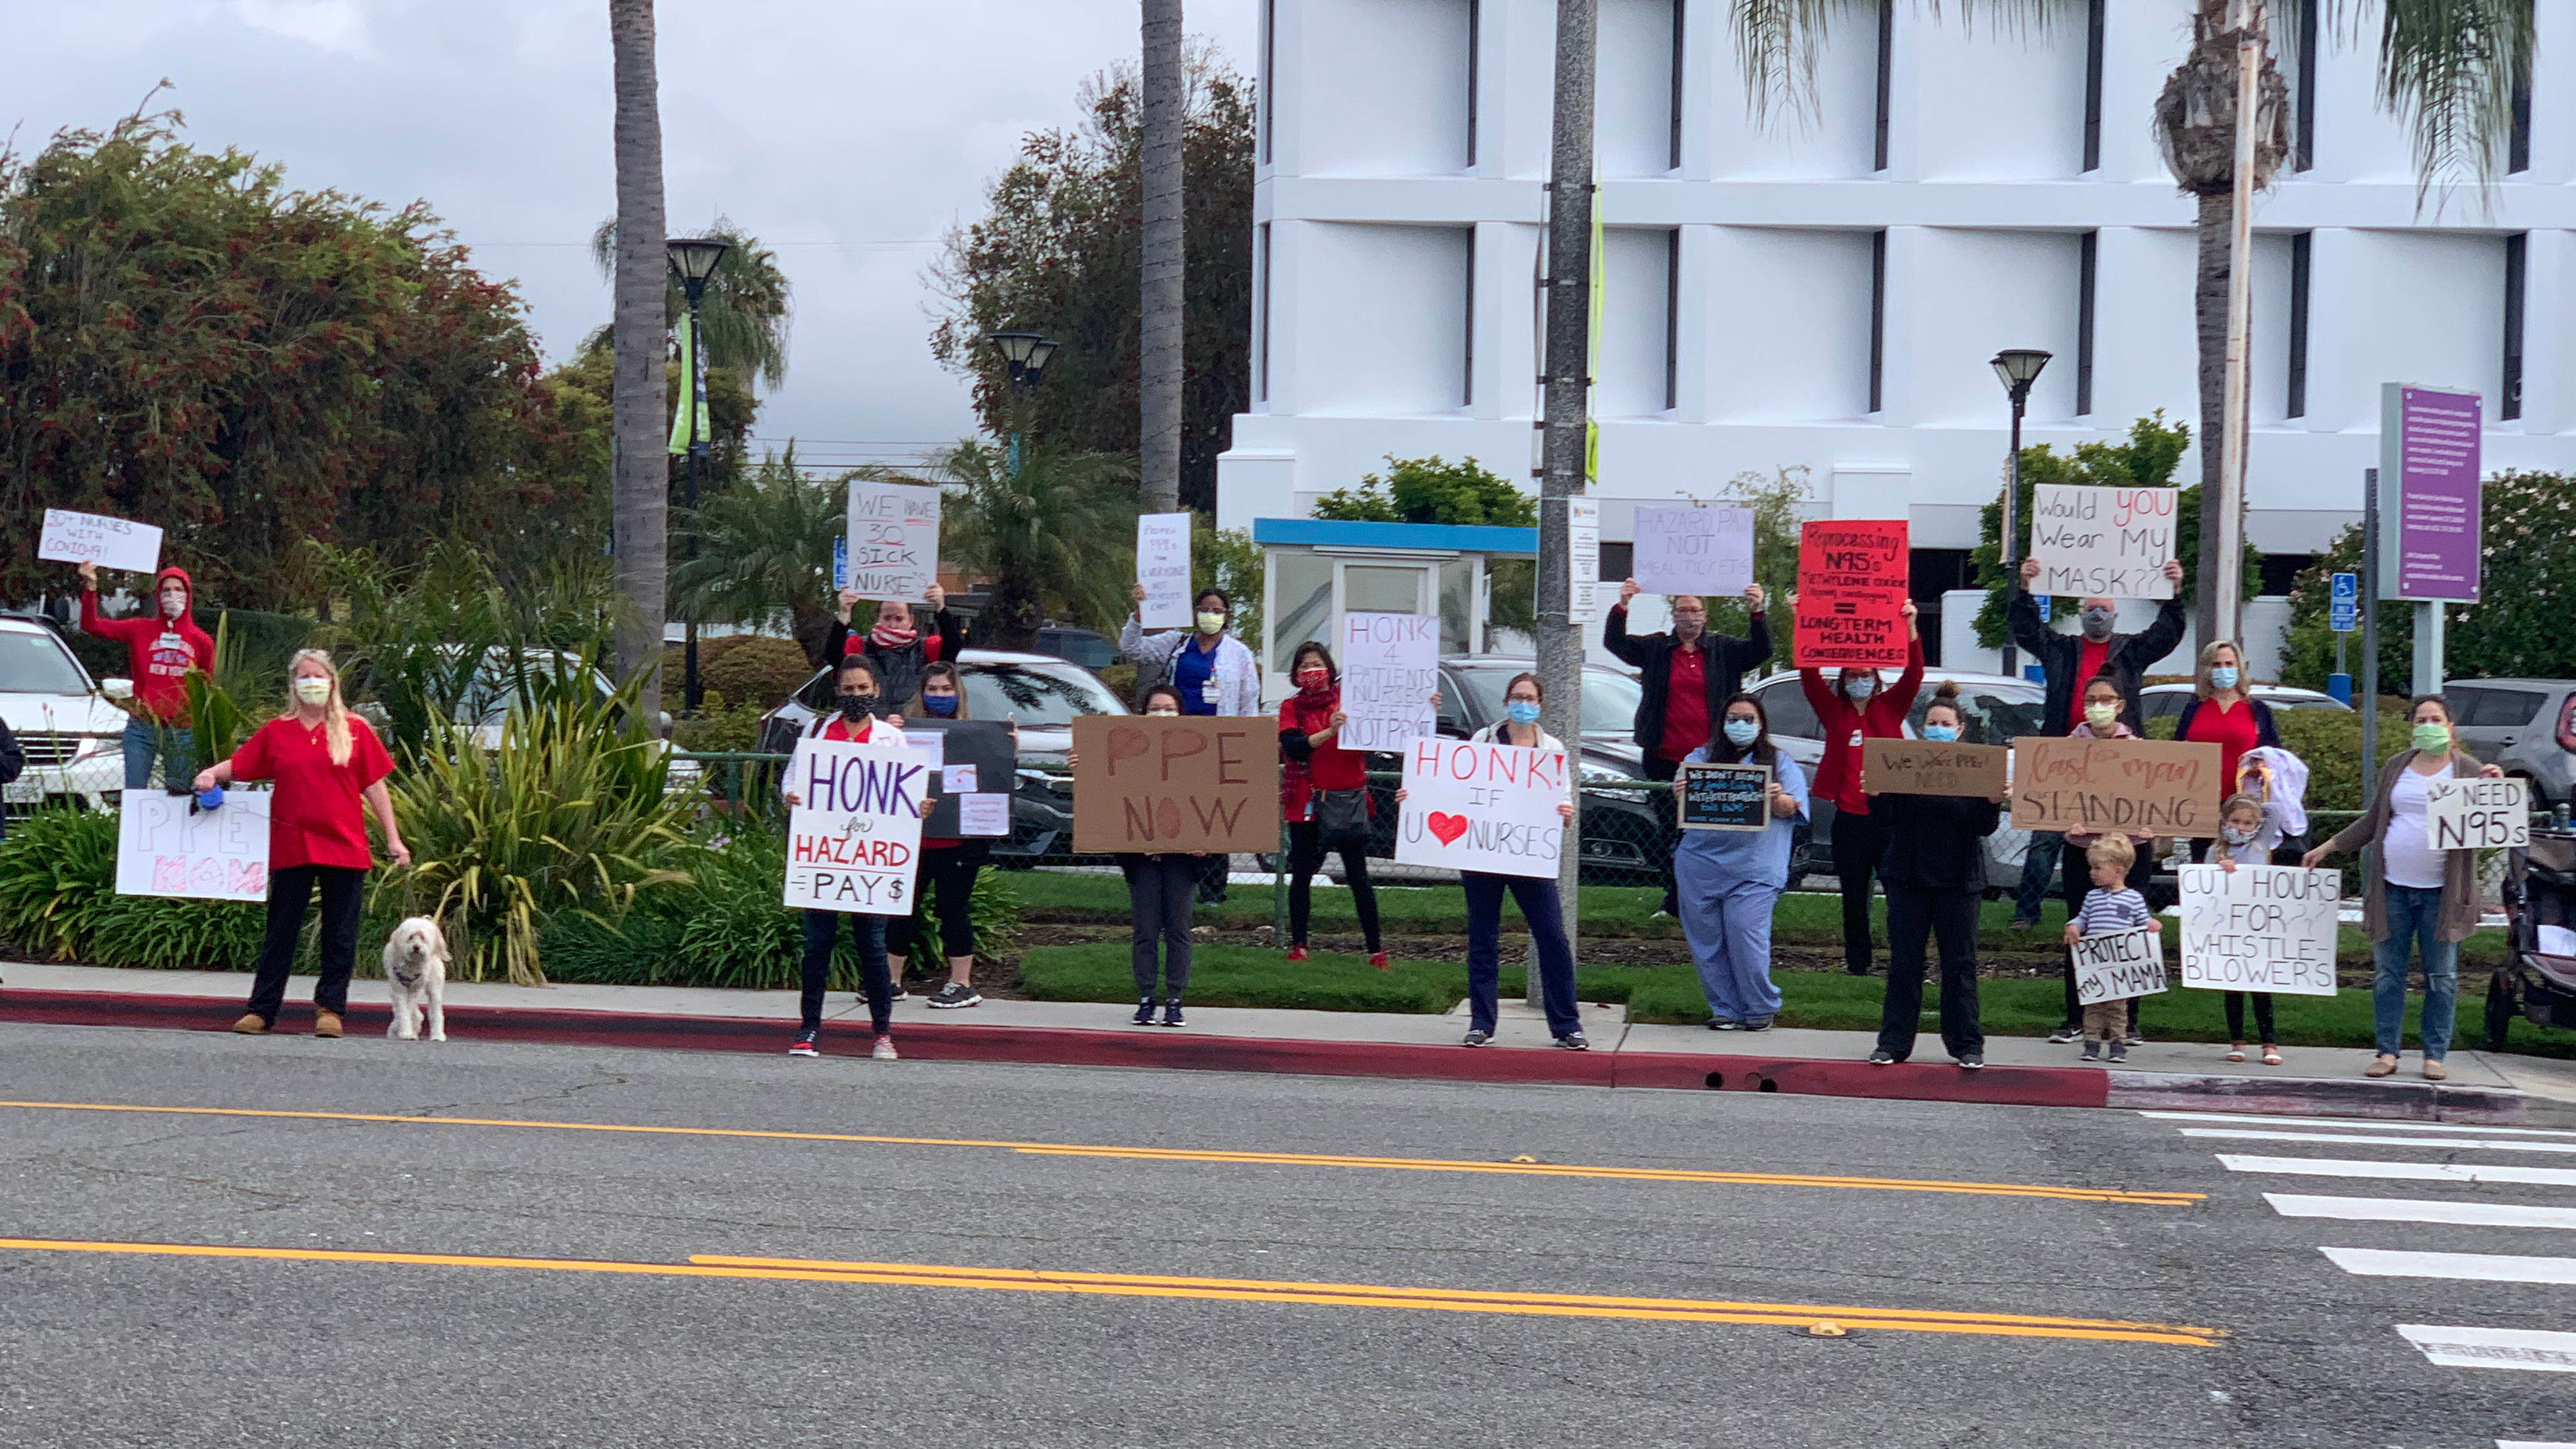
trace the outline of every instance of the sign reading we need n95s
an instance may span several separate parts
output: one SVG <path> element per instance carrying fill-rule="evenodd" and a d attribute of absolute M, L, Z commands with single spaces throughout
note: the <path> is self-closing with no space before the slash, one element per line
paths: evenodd
<path fill-rule="evenodd" d="M 889 743 L 857 743 L 811 739 L 801 741 L 790 764 L 787 789 L 799 797 L 790 813 L 784 903 L 790 907 L 876 915 L 908 915 L 913 911 L 912 884 L 918 858 L 928 770 L 909 749 Z"/>

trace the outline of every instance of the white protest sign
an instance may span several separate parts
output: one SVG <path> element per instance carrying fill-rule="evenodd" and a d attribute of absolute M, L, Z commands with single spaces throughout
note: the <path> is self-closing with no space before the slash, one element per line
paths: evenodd
<path fill-rule="evenodd" d="M 2196 988 L 2324 996 L 2337 994 L 2335 955 L 2340 894 L 2340 872 L 2284 866 L 2240 865 L 2232 873 L 2217 865 L 2185 865 L 2178 873 L 2183 985 Z"/>
<path fill-rule="evenodd" d="M 2173 597 L 2175 585 L 2163 576 L 2163 565 L 2176 558 L 2178 489 L 2035 484 L 2028 556 L 2042 566 L 2030 589 L 2034 595 L 2161 599 Z"/>
<path fill-rule="evenodd" d="M 2160 993 L 2168 989 L 2159 927 L 2152 926 L 2077 939 L 2072 951 L 2079 1002 L 2087 1005 Z"/>
<path fill-rule="evenodd" d="M 961 837 L 1002 837 L 1011 834 L 1011 795 L 999 792 L 972 792 L 959 794 L 959 832 Z"/>
<path fill-rule="evenodd" d="M 1567 622 L 1584 626 L 1601 621 L 1603 610 L 1600 601 L 1600 505 L 1598 499 L 1568 498 L 1569 580 Z"/>
<path fill-rule="evenodd" d="M 1642 592 L 1666 595 L 1728 596 L 1742 593 L 1753 581 L 1753 510 L 1741 507 L 1637 508 L 1635 515 L 1632 574 Z"/>
<path fill-rule="evenodd" d="M 1555 879 L 1567 828 L 1557 807 L 1570 802 L 1566 753 L 1490 743 L 1421 739 L 1407 749 L 1395 855 L 1397 863 Z"/>
<path fill-rule="evenodd" d="M 937 579 L 942 496 L 937 488 L 923 485 L 888 484 L 853 480 L 848 484 L 848 587 L 866 600 L 916 602 Z"/>
<path fill-rule="evenodd" d="M 163 529 L 118 518 L 50 508 L 45 511 L 37 555 L 38 559 L 77 563 L 88 562 L 107 569 L 147 574 L 158 572 Z"/>
<path fill-rule="evenodd" d="M 2427 781 L 2427 833 L 2430 847 L 2437 850 L 2528 848 L 2530 815 L 2527 781 L 2519 778 L 2472 778 Z"/>
<path fill-rule="evenodd" d="M 271 815 L 269 791 L 238 789 L 227 790 L 223 805 L 212 811 L 193 810 L 194 796 L 173 796 L 157 790 L 125 791 L 119 812 L 116 894 L 179 897 L 246 902 L 266 901 Z"/>
<path fill-rule="evenodd" d="M 1139 623 L 1146 629 L 1187 628 L 1192 622 L 1190 538 L 1193 515 L 1187 512 L 1140 515 L 1137 525 L 1137 581 L 1146 593 L 1139 607 Z"/>
<path fill-rule="evenodd" d="M 1335 743 L 1350 750 L 1394 750 L 1437 733 L 1437 712 L 1429 698 L 1438 688 L 1438 619 L 1406 614 L 1354 612 L 1346 615 L 1342 654 L 1341 707 L 1347 718 Z"/>
<path fill-rule="evenodd" d="M 789 817 L 784 903 L 795 908 L 891 916 L 910 915 L 928 773 L 908 749 L 897 745 L 804 739 L 798 743 L 785 788 L 799 798 Z"/>

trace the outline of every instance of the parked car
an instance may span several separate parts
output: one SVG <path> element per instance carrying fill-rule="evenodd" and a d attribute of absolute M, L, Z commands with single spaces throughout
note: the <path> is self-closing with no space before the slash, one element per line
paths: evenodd
<path fill-rule="evenodd" d="M 2281 685 L 2257 683 L 2248 687 L 2251 697 L 2263 702 L 2274 711 L 2311 710 L 2352 712 L 2349 706 L 2320 691 Z M 2196 690 L 2191 683 L 2173 682 L 2145 686 L 2140 693 L 2141 713 L 2147 722 L 2178 717 Z"/>
<path fill-rule="evenodd" d="M 2462 749 L 2528 782 L 2535 809 L 2576 801 L 2576 681 L 2516 678 L 2455 682 L 2444 686 L 2455 718 L 2455 734 Z"/>
<path fill-rule="evenodd" d="M 97 686 L 61 636 L 45 622 L 23 617 L 0 617 L 0 715 L 22 746 L 26 770 L 0 794 L 13 813 L 49 803 L 72 802 L 92 810 L 112 809 L 122 793 L 123 771 L 121 737 L 129 718 L 112 700 L 130 696 L 130 681 L 112 678 Z"/>
<path fill-rule="evenodd" d="M 1665 846 L 1664 804 L 1651 791 L 1596 789 L 1581 796 L 1581 879 L 1588 884 L 1659 884 Z M 1643 689 L 1634 675 L 1606 665 L 1586 664 L 1582 678 L 1582 737 L 1577 765 L 1584 781 L 1599 782 L 1642 778 L 1641 751 L 1633 741 L 1633 723 Z M 1453 655 L 1441 659 L 1442 699 L 1437 726 L 1444 736 L 1463 738 L 1502 719 L 1505 694 L 1512 677 L 1537 668 L 1531 656 Z M 1392 856 L 1396 818 L 1392 784 L 1378 789 L 1379 815 L 1370 853 Z M 1393 769 L 1397 760 L 1389 755 L 1382 763 Z"/>
<path fill-rule="evenodd" d="M 1048 626 L 1037 631 L 1034 653 L 1059 658 L 1096 672 L 1117 662 L 1119 655 L 1114 641 L 1092 630 L 1072 627 Z"/>

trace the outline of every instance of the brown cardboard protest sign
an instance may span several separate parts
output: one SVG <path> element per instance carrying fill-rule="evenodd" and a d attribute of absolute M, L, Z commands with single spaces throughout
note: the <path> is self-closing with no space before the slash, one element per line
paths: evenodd
<path fill-rule="evenodd" d="M 1863 782 L 1864 792 L 1960 797 L 1999 801 L 2006 798 L 2008 749 L 2003 746 L 1944 743 L 1898 738 L 1874 738 L 1865 740 Z"/>
<path fill-rule="evenodd" d="M 1276 720 L 1266 717 L 1177 716 L 1087 716 L 1073 719 L 1075 850 L 1081 853 L 1258 852 L 1279 850 L 1279 770 Z"/>
<path fill-rule="evenodd" d="M 2184 743 L 2131 739 L 2025 736 L 2013 744 L 2012 825 L 2018 829 L 2089 834 L 2114 831 L 2141 835 L 2215 837 L 2219 832 L 2219 805 L 2223 796 L 2220 747 L 2213 743 Z"/>

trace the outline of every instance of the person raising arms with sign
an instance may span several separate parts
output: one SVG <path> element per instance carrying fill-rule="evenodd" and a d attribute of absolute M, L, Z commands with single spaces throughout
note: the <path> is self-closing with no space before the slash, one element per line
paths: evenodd
<path fill-rule="evenodd" d="M 931 614 L 928 633 L 918 627 L 918 615 L 910 602 L 880 601 L 874 623 L 867 635 L 856 635 L 848 622 L 860 594 L 846 588 L 838 594 L 838 615 L 826 638 L 825 657 L 833 661 L 855 653 L 869 659 L 884 711 L 899 720 L 912 702 L 923 671 L 932 663 L 952 658 L 964 648 L 965 630 L 956 616 L 945 608 L 944 588 L 934 583 L 925 592 Z"/>
<path fill-rule="evenodd" d="M 1280 748 L 1282 759 L 1282 819 L 1288 822 L 1290 942 L 1288 961 L 1306 960 L 1313 877 L 1328 850 L 1339 854 L 1373 966 L 1385 971 L 1391 965 L 1381 943 L 1377 905 L 1367 867 L 1368 826 L 1374 809 L 1367 789 L 1364 754 L 1339 747 L 1338 737 L 1345 720 L 1340 699 L 1338 671 L 1328 647 L 1312 639 L 1298 645 L 1291 658 L 1290 677 L 1296 689 L 1280 706 Z"/>
<path fill-rule="evenodd" d="M 1823 669 L 1803 668 L 1799 672 L 1802 691 L 1819 720 L 1825 744 L 1813 791 L 1836 806 L 1832 853 L 1841 888 L 1844 950 L 1848 974 L 1868 975 L 1873 964 L 1869 906 L 1873 878 L 1884 852 L 1863 787 L 1863 739 L 1903 737 L 1905 721 L 1924 677 L 1924 659 L 1916 605 L 1909 600 L 1901 609 L 1908 631 L 1908 660 L 1893 689 L 1882 689 L 1879 670 L 1853 667 L 1840 668 L 1836 682 L 1828 686 Z"/>
<path fill-rule="evenodd" d="M 817 1040 L 831 962 L 841 921 L 848 919 L 859 954 L 863 993 L 869 1008 L 875 1043 L 871 1056 L 881 1061 L 898 1059 L 891 1035 L 892 989 L 887 950 L 888 916 L 809 909 L 803 911 L 804 945 L 801 966 L 800 1028 L 788 1051 L 791 1056 L 818 1057 Z M 882 702 L 874 666 L 863 653 L 841 655 L 835 665 L 835 709 L 809 724 L 805 737 L 828 741 L 901 745 L 904 739 L 898 722 L 876 716 Z M 781 796 L 791 809 L 802 803 L 791 776 Z"/>
<path fill-rule="evenodd" d="M 2480 917 L 2475 849 L 2435 850 L 2429 832 L 2429 785 L 2435 780 L 2502 777 L 2500 767 L 2481 763 L 2456 747 L 2448 701 L 2440 694 L 2426 694 L 2413 701 L 2411 747 L 2392 756 L 2381 773 L 2369 810 L 2338 834 L 2307 852 L 2301 863 L 2312 870 L 2335 855 L 2362 851 L 2365 931 L 2374 944 L 2373 1006 L 2376 1056 L 2366 1075 L 2380 1078 L 2395 1073 L 2400 1063 L 2410 949 L 2419 953 L 2426 984 L 2419 1034 L 2424 1078 L 2444 1080 L 2456 1006 L 2458 943 L 2474 933 Z"/>
<path fill-rule="evenodd" d="M 1683 830 L 1674 854 L 1682 923 L 1711 1013 L 1711 1030 L 1769 1030 L 1782 1000 L 1769 972 L 1774 908 L 1786 885 L 1795 824 L 1805 819 L 1810 795 L 1802 769 L 1768 737 L 1766 715 L 1756 696 L 1738 691 L 1724 703 L 1707 742 L 1689 752 L 1681 763 L 1759 764 L 1772 769 L 1766 826 L 1757 831 Z M 1682 785 L 1675 783 L 1675 810 Z"/>
<path fill-rule="evenodd" d="M 1641 697 L 1633 721 L 1634 737 L 1643 752 L 1642 766 L 1647 780 L 1671 781 L 1684 757 L 1716 736 L 1723 702 L 1739 691 L 1743 672 L 1759 667 L 1772 653 L 1762 585 L 1748 585 L 1743 594 L 1751 614 L 1747 639 L 1708 634 L 1705 601 L 1695 594 L 1670 596 L 1671 631 L 1632 636 L 1627 629 L 1628 606 L 1641 589 L 1632 577 L 1621 584 L 1619 602 L 1608 611 L 1603 630 L 1603 648 L 1640 671 Z M 1674 877 L 1666 870 L 1660 914 L 1679 915 Z"/>
<path fill-rule="evenodd" d="M 133 686 L 134 713 L 123 733 L 124 789 L 147 789 L 157 756 L 167 782 L 173 786 L 194 772 L 195 759 L 185 680 L 190 671 L 212 673 L 215 643 L 192 616 L 193 584 L 187 572 L 174 566 L 161 569 L 155 577 L 153 614 L 112 620 L 100 613 L 96 565 L 85 561 L 77 566 L 81 580 L 80 625 L 83 632 L 119 641 L 126 647 Z"/>
<path fill-rule="evenodd" d="M 1872 820 L 1886 846 L 1879 868 L 1887 900 L 1889 966 L 1877 1046 L 1869 1061 L 1882 1066 L 1909 1060 L 1918 1034 L 1927 945 L 1937 936 L 1941 959 L 1941 1032 L 1946 1049 L 1964 1070 L 1983 1067 L 1976 956 L 1978 910 L 1986 884 L 1984 839 L 2001 823 L 2001 802 L 1963 797 L 1881 793 L 1870 796 Z M 1921 722 L 1922 738 L 1933 743 L 1959 743 L 1965 722 L 1955 682 L 1941 683 Z"/>

